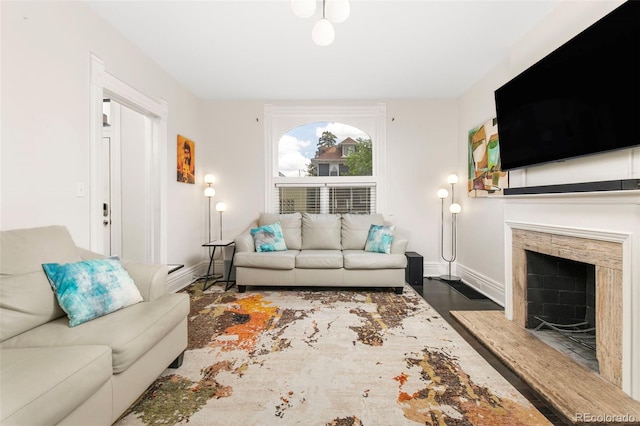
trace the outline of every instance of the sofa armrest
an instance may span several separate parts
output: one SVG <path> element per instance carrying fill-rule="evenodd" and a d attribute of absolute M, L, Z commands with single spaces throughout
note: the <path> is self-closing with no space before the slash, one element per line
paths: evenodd
<path fill-rule="evenodd" d="M 234 239 L 236 253 L 243 252 L 255 252 L 255 246 L 253 238 L 250 232 L 252 228 L 258 227 L 258 222 L 254 221 L 239 235 Z"/>
<path fill-rule="evenodd" d="M 133 261 L 129 261 L 122 259 L 122 264 L 129 274 L 138 288 L 144 300 L 148 301 L 156 299 L 160 297 L 166 293 L 168 271 L 168 267 L 165 265 L 145 263 Z M 78 248 L 79 253 L 81 260 L 87 260 L 105 258 L 108 257 L 82 248 Z"/>
<path fill-rule="evenodd" d="M 404 254 L 408 245 L 408 238 L 402 235 L 398 235 L 396 234 L 393 239 L 391 246 L 391 253 L 394 254 Z"/>
<path fill-rule="evenodd" d="M 234 239 L 236 249 L 236 253 L 245 252 L 255 252 L 255 246 L 253 238 L 250 233 L 246 233 L 238 236 Z"/>
<path fill-rule="evenodd" d="M 167 290 L 168 267 L 166 265 L 158 264 L 145 263 L 133 261 L 123 261 L 122 264 L 129 274 L 138 288 L 144 300 L 149 301 L 157 299 L 164 295 Z"/>

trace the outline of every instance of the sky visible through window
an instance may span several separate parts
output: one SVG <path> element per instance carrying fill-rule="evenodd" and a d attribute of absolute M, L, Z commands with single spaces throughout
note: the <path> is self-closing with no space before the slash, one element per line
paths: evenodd
<path fill-rule="evenodd" d="M 359 129 L 345 124 L 332 122 L 312 122 L 292 129 L 281 137 L 279 141 L 279 155 L 278 168 L 279 172 L 288 177 L 300 177 L 305 176 L 310 159 L 315 157 L 318 141 L 324 131 L 329 131 L 337 137 L 336 145 L 348 137 L 350 137 L 355 140 L 359 138 L 366 139 L 371 139 L 366 133 Z"/>

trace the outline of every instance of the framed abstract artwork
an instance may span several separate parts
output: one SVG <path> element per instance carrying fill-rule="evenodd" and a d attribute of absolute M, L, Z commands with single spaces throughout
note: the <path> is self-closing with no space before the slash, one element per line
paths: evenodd
<path fill-rule="evenodd" d="M 181 135 L 177 135 L 177 181 L 185 183 L 195 184 L 195 143 Z"/>
<path fill-rule="evenodd" d="M 494 118 L 477 127 L 470 130 L 468 134 L 468 197 L 487 197 L 491 196 L 502 195 L 505 188 L 508 188 L 509 179 L 508 172 L 501 170 L 500 149 L 497 124 L 497 120 Z"/>

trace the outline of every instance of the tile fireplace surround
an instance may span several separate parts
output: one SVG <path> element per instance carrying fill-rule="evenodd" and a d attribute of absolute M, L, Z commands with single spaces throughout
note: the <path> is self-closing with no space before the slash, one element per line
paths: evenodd
<path fill-rule="evenodd" d="M 505 231 L 505 316 L 524 328 L 526 319 L 526 250 L 596 265 L 596 319 L 597 353 L 601 376 L 620 388 L 635 399 L 640 401 L 640 191 L 619 191 L 606 193 L 556 194 L 505 197 L 504 213 Z"/>

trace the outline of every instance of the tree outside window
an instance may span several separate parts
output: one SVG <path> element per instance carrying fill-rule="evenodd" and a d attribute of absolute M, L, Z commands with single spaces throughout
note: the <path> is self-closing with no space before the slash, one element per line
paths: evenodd
<path fill-rule="evenodd" d="M 345 176 L 371 176 L 373 172 L 372 165 L 372 140 L 364 131 L 342 123 L 320 122 L 314 122 L 292 129 L 281 137 L 279 144 L 279 175 L 287 177 Z"/>
<path fill-rule="evenodd" d="M 370 213 L 375 211 L 375 184 L 371 182 L 364 183 L 360 180 L 349 180 L 348 177 L 372 176 L 373 172 L 372 160 L 373 148 L 371 138 L 364 132 L 357 128 L 342 123 L 322 122 L 313 122 L 294 128 L 281 137 L 279 144 L 279 167 L 278 174 L 282 179 L 278 187 L 278 199 L 279 213 L 289 213 L 297 211 L 313 213 L 327 212 L 336 213 Z M 298 182 L 297 178 L 311 178 L 308 185 L 298 183 L 286 185 L 287 176 Z M 339 184 L 329 179 L 348 178 Z"/>

